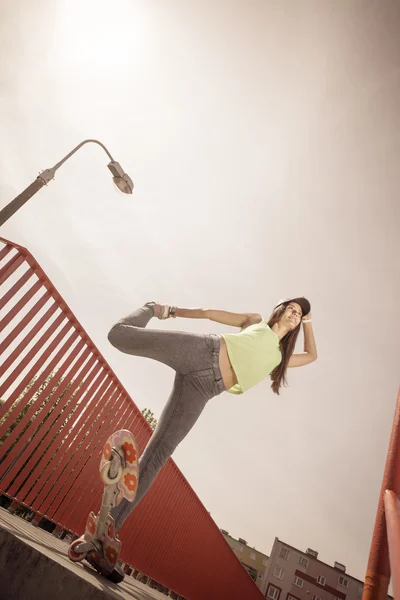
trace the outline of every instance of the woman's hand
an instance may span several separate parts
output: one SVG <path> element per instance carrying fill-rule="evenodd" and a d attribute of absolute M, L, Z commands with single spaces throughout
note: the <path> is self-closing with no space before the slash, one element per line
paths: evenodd
<path fill-rule="evenodd" d="M 317 359 L 317 350 L 313 331 L 312 322 L 310 322 L 312 318 L 311 312 L 302 318 L 303 323 L 304 345 L 304 352 L 302 353 L 294 354 L 290 357 L 288 365 L 290 367 L 298 367 L 306 365 L 313 362 Z"/>

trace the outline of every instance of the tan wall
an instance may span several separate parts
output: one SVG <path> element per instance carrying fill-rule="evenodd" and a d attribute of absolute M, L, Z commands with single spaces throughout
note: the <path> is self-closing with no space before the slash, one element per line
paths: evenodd
<path fill-rule="evenodd" d="M 261 587 L 264 574 L 266 568 L 265 564 L 268 560 L 268 556 L 248 546 L 237 540 L 228 534 L 228 535 L 222 532 L 226 540 L 241 563 L 248 566 L 257 571 L 256 584 Z"/>

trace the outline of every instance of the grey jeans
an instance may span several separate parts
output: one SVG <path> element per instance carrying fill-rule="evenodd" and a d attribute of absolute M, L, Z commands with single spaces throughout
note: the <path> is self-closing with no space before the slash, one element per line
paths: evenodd
<path fill-rule="evenodd" d="M 204 408 L 208 400 L 225 390 L 219 366 L 220 337 L 212 334 L 207 335 L 170 331 L 145 329 L 148 322 L 154 316 L 153 303 L 148 303 L 114 325 L 108 335 L 109 342 L 122 352 L 136 356 L 150 358 L 163 363 L 175 370 L 176 374 L 172 391 L 159 419 L 156 428 L 139 461 L 139 482 L 135 500 L 132 504 L 125 499 L 111 511 L 117 530 L 121 527 L 124 521 L 145 495 L 161 469 L 178 445 L 191 430 Z"/>

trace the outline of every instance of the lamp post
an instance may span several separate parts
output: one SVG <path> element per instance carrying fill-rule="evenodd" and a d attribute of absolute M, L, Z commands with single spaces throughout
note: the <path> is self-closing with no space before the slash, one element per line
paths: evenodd
<path fill-rule="evenodd" d="M 83 141 L 78 145 L 59 162 L 50 169 L 46 169 L 39 174 L 36 180 L 32 182 L 29 186 L 0 211 L 0 227 L 14 214 L 35 194 L 43 187 L 49 183 L 55 176 L 56 171 L 62 165 L 79 149 L 85 144 L 90 143 L 95 143 L 101 146 L 111 160 L 107 165 L 113 176 L 113 181 L 120 191 L 127 194 L 132 194 L 133 188 L 133 183 L 130 177 L 124 171 L 118 162 L 115 161 L 105 146 L 99 141 L 93 139 L 89 139 Z"/>

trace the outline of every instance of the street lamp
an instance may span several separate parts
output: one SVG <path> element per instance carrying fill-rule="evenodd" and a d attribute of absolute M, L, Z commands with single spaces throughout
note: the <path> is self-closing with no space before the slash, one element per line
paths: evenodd
<path fill-rule="evenodd" d="M 50 169 L 46 169 L 40 173 L 35 181 L 30 184 L 27 188 L 0 211 L 0 227 L 14 214 L 35 194 L 43 187 L 49 183 L 53 179 L 58 168 L 63 164 L 79 149 L 85 144 L 92 142 L 101 146 L 111 160 L 107 165 L 113 176 L 113 181 L 120 191 L 127 194 L 132 194 L 133 188 L 133 183 L 130 177 L 124 171 L 118 162 L 115 161 L 105 146 L 99 141 L 93 139 L 89 139 L 83 141 L 77 146 L 67 155 L 63 159 Z"/>

